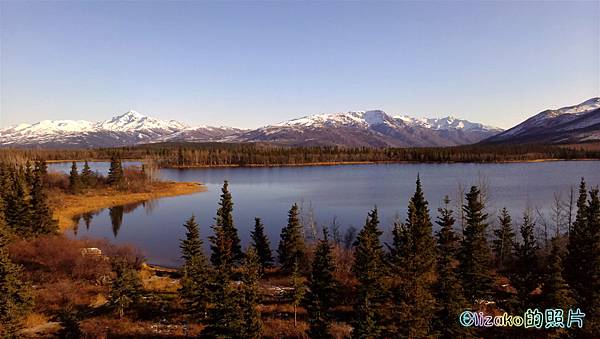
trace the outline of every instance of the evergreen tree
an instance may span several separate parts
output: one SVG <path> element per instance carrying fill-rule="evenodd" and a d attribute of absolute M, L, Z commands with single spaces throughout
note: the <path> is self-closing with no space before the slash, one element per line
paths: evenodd
<path fill-rule="evenodd" d="M 230 273 L 226 268 L 221 266 L 216 269 L 216 275 L 213 285 L 213 304 L 208 313 L 207 325 L 201 334 L 202 337 L 211 338 L 242 338 L 243 328 L 243 317 L 241 317 L 242 311 L 239 294 L 234 287 L 231 280 Z"/>
<path fill-rule="evenodd" d="M 436 276 L 436 250 L 428 208 L 428 204 L 423 195 L 420 178 L 418 177 L 416 183 L 416 190 L 409 202 L 407 219 L 405 224 L 396 224 L 394 231 L 394 240 L 391 252 L 392 278 L 393 276 L 392 294 L 394 301 L 394 307 L 392 313 L 393 324 L 392 331 L 406 337 L 416 337 L 425 338 L 434 335 L 431 331 L 432 319 L 436 306 L 435 299 L 433 295 L 433 286 Z"/>
<path fill-rule="evenodd" d="M 34 234 L 50 234 L 58 232 L 58 226 L 57 221 L 53 219 L 52 212 L 47 201 L 47 196 L 44 190 L 44 184 L 41 176 L 41 172 L 37 171 L 34 174 L 34 178 L 31 191 L 31 197 L 29 207 L 30 207 L 31 233 Z"/>
<path fill-rule="evenodd" d="M 447 196 L 444 199 L 444 207 L 438 209 L 439 215 L 436 223 L 441 227 L 437 234 L 437 240 L 438 256 L 437 263 L 438 279 L 435 285 L 435 296 L 439 306 L 435 313 L 434 326 L 434 330 L 440 338 L 463 338 L 468 336 L 469 331 L 458 323 L 459 316 L 468 306 L 457 272 L 457 257 L 459 246 L 459 238 L 454 232 L 454 228 L 455 220 L 453 216 L 453 211 L 449 208 L 450 200 Z"/>
<path fill-rule="evenodd" d="M 141 295 L 142 289 L 141 281 L 137 271 L 125 263 L 120 261 L 113 264 L 116 273 L 116 277 L 113 281 L 111 286 L 109 302 L 110 306 L 121 319 L 123 317 L 125 312 L 130 306 L 138 301 Z"/>
<path fill-rule="evenodd" d="M 352 268 L 352 272 L 358 281 L 357 294 L 356 300 L 354 306 L 354 315 L 352 336 L 355 338 L 380 338 L 384 329 L 385 310 L 383 306 L 387 298 L 386 294 L 384 254 L 382 246 L 379 238 L 382 233 L 378 228 L 379 221 L 376 207 L 368 215 L 364 228 L 360 231 L 354 244 L 355 248 L 354 253 L 354 262 Z"/>
<path fill-rule="evenodd" d="M 551 251 L 550 255 L 547 259 L 546 270 L 546 278 L 543 285 L 543 297 L 542 306 L 546 308 L 556 308 L 566 310 L 575 306 L 575 302 L 573 298 L 573 292 L 563 277 L 563 273 L 562 256 L 558 238 L 553 238 L 551 242 Z"/>
<path fill-rule="evenodd" d="M 83 186 L 87 188 L 92 186 L 93 184 L 94 179 L 93 177 L 93 173 L 89 165 L 87 160 L 85 160 L 83 168 L 81 174 L 81 182 Z"/>
<path fill-rule="evenodd" d="M 24 177 L 19 171 L 13 170 L 9 176 L 13 182 L 8 183 L 7 189 L 4 193 L 4 216 L 7 224 L 17 235 L 24 236 L 30 235 L 31 228 L 30 217 L 29 196 Z"/>
<path fill-rule="evenodd" d="M 196 222 L 194 215 L 183 225 L 186 229 L 186 239 L 182 240 L 180 245 L 181 253 L 184 263 L 182 269 L 181 289 L 180 294 L 186 306 L 186 310 L 195 317 L 201 319 L 205 318 L 210 300 L 210 288 L 209 284 L 212 273 L 206 257 L 202 249 L 203 243 L 200 237 L 199 226 Z"/>
<path fill-rule="evenodd" d="M 74 194 L 76 194 L 80 193 L 82 185 L 80 176 L 79 176 L 76 162 L 74 160 L 72 163 L 71 170 L 69 176 L 69 191 Z"/>
<path fill-rule="evenodd" d="M 216 218 L 213 228 L 215 235 L 211 238 L 213 243 L 212 249 L 211 262 L 216 266 L 222 265 L 226 263 L 230 265 L 243 259 L 243 253 L 241 249 L 240 239 L 236 228 L 234 225 L 233 216 L 232 212 L 233 208 L 232 196 L 228 189 L 228 182 L 225 180 L 223 187 Z M 217 232 L 222 232 L 222 235 L 227 242 L 228 249 L 221 249 L 218 245 L 214 243 Z"/>
<path fill-rule="evenodd" d="M 9 232 L 4 223 L 0 218 L 0 337 L 12 338 L 20 327 L 20 318 L 32 307 L 32 299 L 26 286 L 21 279 L 21 268 L 12 262 L 9 255 L 8 250 Z"/>
<path fill-rule="evenodd" d="M 460 252 L 460 264 L 459 268 L 463 287 L 468 301 L 474 303 L 476 299 L 490 298 L 491 292 L 492 278 L 490 272 L 490 250 L 486 239 L 487 215 L 484 211 L 484 205 L 481 200 L 480 191 L 476 186 L 472 186 L 470 190 L 466 195 L 465 204 L 463 208 L 466 224 L 463 236 L 464 238 Z"/>
<path fill-rule="evenodd" d="M 242 285 L 242 296 L 241 304 L 243 319 L 241 338 L 261 338 L 262 324 L 260 317 L 260 313 L 257 309 L 260 297 L 259 291 L 259 287 L 261 264 L 256 250 L 252 247 L 250 247 L 247 252 L 244 260 L 245 260 L 242 270 L 242 275 L 241 279 Z"/>
<path fill-rule="evenodd" d="M 47 170 L 47 165 L 46 161 L 42 159 L 37 159 L 39 160 L 36 160 L 34 169 L 36 173 L 37 173 L 41 176 L 44 181 L 48 173 Z"/>
<path fill-rule="evenodd" d="M 294 315 L 294 327 L 298 326 L 297 325 L 297 309 L 303 301 L 306 292 L 306 288 L 304 283 L 304 279 L 301 273 L 300 268 L 298 263 L 296 262 L 293 266 L 290 279 L 291 285 L 291 289 L 288 295 L 291 301 L 293 307 Z"/>
<path fill-rule="evenodd" d="M 257 253 L 261 267 L 261 272 L 264 272 L 264 269 L 272 266 L 273 262 L 273 256 L 271 251 L 270 244 L 269 240 L 264 232 L 264 227 L 262 223 L 260 218 L 255 218 L 255 224 L 254 229 L 251 233 L 252 246 L 254 247 Z"/>
<path fill-rule="evenodd" d="M 494 230 L 494 239 L 492 242 L 492 249 L 500 268 L 504 268 L 512 262 L 512 255 L 515 244 L 515 234 L 512 223 L 511 217 L 506 208 L 503 208 L 499 217 L 498 217 L 500 225 L 498 229 Z"/>
<path fill-rule="evenodd" d="M 114 156 L 111 159 L 111 161 L 107 178 L 108 185 L 117 186 L 122 184 L 124 180 L 123 170 L 121 160 Z"/>
<path fill-rule="evenodd" d="M 59 316 L 60 323 L 62 328 L 59 330 L 58 334 L 59 338 L 64 339 L 76 339 L 83 338 L 84 334 L 80 327 L 78 314 L 70 308 L 62 310 Z"/>
<path fill-rule="evenodd" d="M 333 318 L 332 310 L 337 304 L 336 294 L 337 284 L 334 278 L 333 274 L 335 267 L 332 256 L 326 228 L 323 229 L 324 237 L 317 246 L 314 259 L 312 263 L 312 267 L 308 282 L 308 292 L 305 297 L 304 303 L 307 313 L 309 326 L 308 335 L 312 338 L 330 338 L 332 337 L 329 331 Z"/>
<path fill-rule="evenodd" d="M 287 226 L 282 229 L 280 240 L 277 251 L 278 253 L 278 259 L 284 272 L 291 272 L 294 264 L 298 263 L 303 270 L 306 266 L 306 248 L 303 235 L 303 228 L 300 222 L 298 214 L 298 204 L 293 204 L 288 214 L 288 221 Z"/>
<path fill-rule="evenodd" d="M 537 252 L 539 248 L 534 237 L 534 232 L 535 224 L 531 219 L 530 213 L 526 211 L 523 217 L 523 223 L 520 228 L 522 242 L 515 244 L 515 255 L 516 259 L 514 271 L 511 275 L 511 282 L 516 289 L 520 304 L 520 311 L 525 311 L 526 309 L 534 306 L 530 294 L 533 290 L 537 288 L 540 282 L 540 278 L 538 272 L 538 256 Z"/>

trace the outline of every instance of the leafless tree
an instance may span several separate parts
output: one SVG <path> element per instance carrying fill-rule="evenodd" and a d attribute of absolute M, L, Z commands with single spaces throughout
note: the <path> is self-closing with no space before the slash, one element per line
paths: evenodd
<path fill-rule="evenodd" d="M 566 212 L 564 208 L 565 204 L 562 200 L 561 193 L 559 192 L 555 192 L 554 195 L 553 203 L 551 208 L 552 212 L 552 221 L 555 228 L 555 237 L 559 237 L 561 230 L 564 226 L 566 214 Z"/>

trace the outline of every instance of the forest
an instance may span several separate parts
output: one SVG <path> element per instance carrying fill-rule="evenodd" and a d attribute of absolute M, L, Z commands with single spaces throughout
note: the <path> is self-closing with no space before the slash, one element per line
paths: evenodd
<path fill-rule="evenodd" d="M 106 160 L 116 157 L 123 159 L 136 159 L 151 162 L 160 167 L 207 167 L 230 166 L 274 166 L 373 162 L 497 162 L 551 160 L 600 159 L 600 148 L 595 144 L 565 145 L 558 146 L 529 144 L 519 145 L 473 145 L 450 147 L 410 148 L 354 148 L 331 146 L 309 147 L 288 147 L 264 143 L 237 144 L 227 143 L 156 143 L 129 147 L 90 149 L 0 149 L 0 156 L 7 159 L 41 159 L 50 161 L 87 159 Z"/>
<path fill-rule="evenodd" d="M 111 169 L 106 177 L 78 170 L 75 163 L 62 180 L 52 179 L 43 157 L 17 164 L 8 156 L 0 168 L 0 332 L 3 337 L 35 337 L 40 335 L 30 329 L 53 323 L 53 327 L 44 335 L 68 338 L 92 337 L 329 338 L 595 338 L 600 331 L 600 200 L 598 187 L 588 187 L 582 177 L 574 207 L 563 211 L 562 221 L 542 239 L 536 235 L 536 220 L 528 211 L 517 217 L 504 208 L 495 221 L 487 215 L 484 187 L 470 186 L 459 211 L 454 210 L 448 197 L 440 210 L 430 212 L 421 181 L 417 176 L 414 193 L 408 200 L 407 218 L 394 222 L 392 241 L 381 241 L 382 229 L 376 206 L 366 215 L 362 229 L 343 233 L 334 225 L 313 230 L 302 224 L 297 203 L 289 207 L 288 220 L 275 247 L 265 234 L 266 226 L 256 217 L 249 247 L 243 249 L 234 220 L 234 199 L 224 181 L 218 208 L 207 238 L 210 251 L 206 252 L 199 225 L 192 214 L 184 225 L 186 235 L 179 245 L 183 265 L 176 270 L 152 270 L 137 250 L 93 239 L 75 240 L 60 233 L 48 202 L 48 192 L 58 188 L 74 195 L 91 185 L 123 186 L 127 179 L 119 158 L 112 154 Z M 508 320 L 509 324 L 486 327 L 485 316 Z M 136 175 L 144 177 L 143 168 Z"/>

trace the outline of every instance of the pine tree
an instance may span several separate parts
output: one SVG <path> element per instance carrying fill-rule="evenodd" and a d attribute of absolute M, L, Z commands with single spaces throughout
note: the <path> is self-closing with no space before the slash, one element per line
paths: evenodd
<path fill-rule="evenodd" d="M 586 315 L 586 325 L 583 329 L 583 336 L 588 337 L 594 336 L 600 333 L 600 199 L 598 186 L 589 191 L 589 198 L 587 206 L 587 215 L 586 219 L 587 225 L 588 243 L 585 247 L 585 257 L 581 258 L 589 269 L 585 278 L 586 285 L 584 290 L 579 291 L 577 300 L 580 305 L 585 305 Z"/>
<path fill-rule="evenodd" d="M 27 189 L 24 177 L 20 171 L 14 170 L 9 175 L 12 182 L 8 183 L 7 189 L 4 193 L 4 215 L 6 223 L 18 236 L 29 236 L 31 233 L 30 212 L 29 201 L 28 197 L 29 193 Z"/>
<path fill-rule="evenodd" d="M 271 267 L 273 264 L 273 256 L 271 251 L 270 244 L 269 240 L 264 232 L 264 226 L 262 223 L 260 218 L 255 218 L 255 224 L 254 229 L 251 233 L 252 246 L 254 247 L 257 253 L 261 267 L 261 272 L 264 272 L 265 269 Z"/>
<path fill-rule="evenodd" d="M 546 308 L 557 308 L 565 310 L 575 306 L 575 302 L 573 298 L 573 292 L 563 277 L 563 263 L 561 251 L 558 238 L 553 238 L 551 242 L 551 251 L 550 255 L 547 259 L 546 270 L 546 278 L 543 285 L 543 297 L 542 306 Z"/>
<path fill-rule="evenodd" d="M 262 324 L 260 317 L 260 313 L 257 309 L 260 300 L 259 287 L 261 264 L 256 250 L 251 246 L 247 251 L 242 269 L 242 275 L 241 279 L 242 285 L 242 296 L 241 305 L 243 320 L 241 338 L 247 338 L 251 339 L 256 338 L 261 338 Z"/>
<path fill-rule="evenodd" d="M 490 250 L 486 239 L 487 215 L 484 211 L 484 205 L 481 200 L 480 191 L 476 186 L 472 186 L 470 190 L 466 195 L 465 204 L 463 208 L 465 215 L 466 225 L 463 236 L 464 238 L 460 252 L 460 273 L 463 287 L 468 301 L 473 303 L 478 299 L 489 298 L 491 294 L 492 280 L 490 269 L 491 260 L 490 255 Z"/>
<path fill-rule="evenodd" d="M 304 303 L 307 313 L 309 326 L 308 335 L 312 338 L 331 338 L 330 327 L 333 320 L 333 309 L 337 304 L 336 292 L 337 288 L 337 283 L 334 278 L 333 274 L 335 267 L 328 238 L 327 230 L 323 228 L 324 237 L 317 246 L 314 259 L 312 263 L 312 267 L 308 282 L 308 292 L 305 297 Z"/>
<path fill-rule="evenodd" d="M 468 336 L 469 332 L 465 327 L 459 325 L 457 321 L 461 312 L 463 312 L 468 306 L 457 272 L 457 257 L 459 246 L 459 238 L 454 232 L 454 228 L 455 220 L 453 216 L 453 211 L 449 208 L 450 200 L 447 196 L 444 199 L 444 207 L 438 209 L 439 214 L 436 223 L 441 227 L 437 234 L 437 240 L 438 256 L 437 263 L 438 279 L 435 285 L 435 296 L 438 303 L 438 308 L 435 313 L 435 318 L 433 324 L 434 330 L 440 338 L 463 338 Z"/>
<path fill-rule="evenodd" d="M 78 315 L 71 307 L 64 309 L 60 312 L 59 317 L 61 328 L 58 333 L 59 338 L 64 339 L 76 339 L 83 338 L 84 334 L 80 327 Z"/>
<path fill-rule="evenodd" d="M 523 223 L 520 228 L 522 242 L 515 244 L 515 255 L 516 259 L 514 271 L 511 275 L 511 282 L 516 289 L 522 312 L 533 306 L 532 300 L 529 295 L 533 290 L 537 288 L 540 282 L 540 278 L 538 272 L 538 256 L 537 252 L 539 248 L 534 237 L 534 232 L 535 224 L 531 219 L 530 213 L 526 211 L 523 217 Z"/>
<path fill-rule="evenodd" d="M 41 176 L 41 172 L 37 171 L 34 174 L 34 178 L 31 191 L 31 197 L 29 207 L 30 207 L 31 233 L 34 234 L 50 234 L 58 232 L 58 226 L 57 221 L 53 219 L 52 211 L 48 205 L 47 198 L 44 188 L 44 184 Z"/>
<path fill-rule="evenodd" d="M 1 218 L 0 221 L 0 337 L 12 338 L 20 327 L 20 318 L 32 307 L 32 300 L 27 287 L 21 279 L 21 267 L 13 263 L 10 258 L 8 251 L 9 231 Z"/>
<path fill-rule="evenodd" d="M 221 266 L 216 268 L 216 276 L 213 283 L 212 293 L 213 297 L 212 307 L 209 308 L 207 325 L 201 334 L 202 337 L 211 338 L 242 338 L 241 333 L 243 333 L 243 317 L 240 317 L 242 311 L 239 292 L 234 288 L 231 279 L 231 273 L 224 267 Z"/>
<path fill-rule="evenodd" d="M 299 264 L 296 262 L 293 266 L 290 278 L 291 285 L 291 289 L 288 294 L 292 304 L 294 313 L 294 327 L 298 326 L 297 325 L 297 309 L 301 304 L 304 298 L 306 291 L 305 282 L 303 277 L 301 273 Z"/>
<path fill-rule="evenodd" d="M 186 229 L 186 239 L 182 240 L 180 245 L 181 253 L 184 263 L 182 269 L 181 289 L 180 294 L 186 306 L 186 310 L 196 318 L 201 319 L 205 318 L 210 300 L 210 287 L 209 285 L 212 274 L 208 261 L 203 251 L 203 243 L 200 237 L 199 226 L 196 222 L 194 215 L 183 225 Z"/>
<path fill-rule="evenodd" d="M 137 271 L 124 262 L 116 262 L 113 264 L 116 276 L 112 283 L 110 292 L 109 305 L 121 319 L 124 316 L 125 312 L 130 306 L 138 301 L 141 296 L 142 286 L 140 278 Z"/>
<path fill-rule="evenodd" d="M 76 194 L 80 193 L 82 186 L 81 179 L 78 173 L 77 165 L 75 161 L 72 162 L 71 170 L 69 176 L 69 190 L 72 194 Z"/>
<path fill-rule="evenodd" d="M 499 267 L 502 269 L 511 263 L 513 259 L 513 251 L 515 243 L 515 234 L 512 223 L 511 217 L 506 208 L 503 208 L 499 217 L 498 218 L 500 225 L 498 229 L 494 230 L 494 239 L 492 242 L 492 249 Z"/>
<path fill-rule="evenodd" d="M 93 177 L 93 173 L 89 165 L 87 160 L 85 160 L 83 168 L 81 174 L 81 182 L 83 186 L 84 187 L 88 188 L 92 186 L 94 181 Z"/>
<path fill-rule="evenodd" d="M 300 222 L 298 214 L 298 204 L 293 204 L 288 214 L 288 221 L 287 226 L 282 229 L 280 240 L 277 251 L 278 253 L 278 259 L 284 272 L 291 272 L 294 264 L 298 263 L 303 270 L 306 266 L 306 248 L 303 235 L 303 228 Z"/>
<path fill-rule="evenodd" d="M 376 207 L 368 214 L 364 228 L 360 231 L 354 244 L 355 248 L 354 253 L 354 262 L 352 267 L 352 271 L 358 281 L 357 294 L 356 300 L 354 306 L 354 315 L 352 336 L 355 338 L 380 338 L 384 329 L 385 310 L 383 306 L 387 298 L 386 294 L 384 254 L 382 246 L 379 238 L 383 232 L 378 229 L 379 220 Z"/>
<path fill-rule="evenodd" d="M 118 186 L 122 184 L 124 180 L 123 170 L 121 160 L 114 156 L 111 159 L 111 161 L 108 174 L 107 179 L 108 184 L 112 186 Z"/>
<path fill-rule="evenodd" d="M 234 224 L 233 216 L 232 212 L 233 208 L 232 196 L 228 189 L 228 182 L 225 180 L 222 190 L 221 198 L 219 203 L 219 207 L 213 228 L 215 235 L 211 238 L 213 243 L 212 249 L 211 262 L 216 266 L 227 264 L 230 265 L 243 259 L 243 253 L 241 249 L 240 239 L 236 228 Z M 214 242 L 217 232 L 223 232 L 224 241 L 226 239 L 228 243 L 228 250 L 222 249 L 216 244 Z"/>
<path fill-rule="evenodd" d="M 434 335 L 431 331 L 432 318 L 436 307 L 435 299 L 433 295 L 433 285 L 436 275 L 436 254 L 435 241 L 432 234 L 432 226 L 429 215 L 428 204 L 423 195 L 420 178 L 418 177 L 416 183 L 416 190 L 409 202 L 407 219 L 405 224 L 396 224 L 394 231 L 394 240 L 391 252 L 392 277 L 394 282 L 391 289 L 394 302 L 394 307 L 392 311 L 393 327 L 392 331 L 398 333 L 402 336 L 426 338 Z"/>
<path fill-rule="evenodd" d="M 38 159 L 37 161 L 36 159 L 34 170 L 41 176 L 43 180 L 45 180 L 48 173 L 47 170 L 47 165 L 46 161 L 42 159 Z"/>

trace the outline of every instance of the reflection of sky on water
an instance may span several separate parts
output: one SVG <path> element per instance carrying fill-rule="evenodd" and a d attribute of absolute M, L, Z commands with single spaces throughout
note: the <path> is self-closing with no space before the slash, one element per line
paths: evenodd
<path fill-rule="evenodd" d="M 165 198 L 135 207 L 124 208 L 117 238 L 113 234 L 114 226 L 121 213 L 113 209 L 111 220 L 111 210 L 103 210 L 93 217 L 90 229 L 86 230 L 84 221 L 80 220 L 78 236 L 106 237 L 120 243 L 131 243 L 144 249 L 151 262 L 175 266 L 179 261 L 179 241 L 184 235 L 183 223 L 193 213 L 197 217 L 204 237 L 210 234 L 223 180 L 229 180 L 234 202 L 234 216 L 242 241 L 246 245 L 254 217 L 262 217 L 273 248 L 277 245 L 280 230 L 287 220 L 287 212 L 293 202 L 301 203 L 306 211 L 312 207 L 319 225 L 332 223 L 334 216 L 343 230 L 349 226 L 361 227 L 369 210 L 375 205 L 379 207 L 381 226 L 388 234 L 394 217 L 399 214 L 404 220 L 408 199 L 413 192 L 416 175 L 420 174 L 433 219 L 444 195 L 456 200 L 459 183 L 466 187 L 483 181 L 489 185 L 489 212 L 493 221 L 498 208 L 507 207 L 517 222 L 527 205 L 548 214 L 555 192 L 561 192 L 565 199 L 571 185 L 576 185 L 583 175 L 591 186 L 600 184 L 600 161 L 580 161 L 574 162 L 519 163 L 507 164 L 402 164 L 307 167 L 196 169 L 163 169 L 160 174 L 165 180 L 196 181 L 206 184 L 208 191 L 190 195 Z M 107 170 L 108 164 L 90 163 L 94 170 L 100 164 Z"/>

